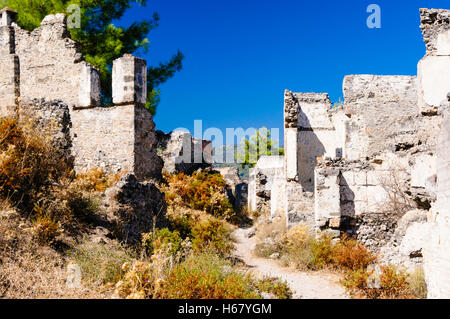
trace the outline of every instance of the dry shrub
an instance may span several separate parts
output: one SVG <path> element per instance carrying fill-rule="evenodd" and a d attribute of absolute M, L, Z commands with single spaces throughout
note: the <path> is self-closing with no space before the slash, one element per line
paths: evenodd
<path fill-rule="evenodd" d="M 392 265 L 385 266 L 381 266 L 382 270 L 382 273 L 380 277 L 381 285 L 381 298 L 395 298 L 397 299 L 402 298 L 411 298 L 410 289 L 408 281 L 409 276 L 407 272 L 396 267 Z"/>
<path fill-rule="evenodd" d="M 423 267 L 416 267 L 416 268 L 409 276 L 408 283 L 409 281 L 410 291 L 411 295 L 419 299 L 426 299 L 427 297 L 427 284 L 425 280 L 425 277 Z"/>
<path fill-rule="evenodd" d="M 282 257 L 282 261 L 285 266 L 292 266 L 298 269 L 303 270 L 312 269 L 313 257 L 312 252 L 310 248 L 315 239 L 314 235 L 309 229 L 307 225 L 299 224 L 289 229 L 282 241 L 284 249 L 284 253 Z"/>
<path fill-rule="evenodd" d="M 347 269 L 352 270 L 365 269 L 376 260 L 376 256 L 363 245 L 355 240 L 347 238 L 344 234 L 344 236 L 333 248 L 333 263 L 338 267 Z"/>
<path fill-rule="evenodd" d="M 374 270 L 362 269 L 348 271 L 343 282 L 344 286 L 349 290 L 353 297 L 361 298 L 380 299 L 412 299 L 416 298 L 411 292 L 411 287 L 408 280 L 409 276 L 407 272 L 398 268 L 398 267 L 391 265 L 383 265 L 381 268 L 381 274 L 377 275 Z M 372 276 L 375 276 L 375 280 L 379 280 L 379 284 L 378 288 L 369 287 L 368 283 L 373 281 Z"/>
<path fill-rule="evenodd" d="M 286 217 L 283 215 L 272 218 L 269 216 L 271 215 L 266 213 L 258 219 L 255 225 L 257 231 L 255 236 L 258 243 L 262 243 L 269 238 L 275 241 L 279 241 L 285 234 L 287 230 L 286 223 Z"/>
<path fill-rule="evenodd" d="M 124 263 L 121 268 L 124 273 L 124 275 L 122 279 L 116 283 L 114 293 L 116 297 L 131 299 L 159 299 L 163 293 L 162 290 L 162 286 L 169 272 L 173 266 L 173 256 L 170 251 L 170 246 L 157 250 L 153 256 L 152 254 L 150 261 L 135 261 L 132 263 Z"/>
<path fill-rule="evenodd" d="M 203 212 L 190 209 L 182 209 L 170 207 L 168 209 L 167 216 L 171 224 L 171 228 L 183 239 L 190 239 L 193 245 L 193 249 L 199 252 L 209 252 L 218 254 L 221 256 L 226 256 L 232 251 L 233 247 L 231 235 L 232 230 L 232 226 L 226 222 L 217 218 L 211 216 Z"/>
<path fill-rule="evenodd" d="M 203 211 L 215 217 L 223 219 L 230 219 L 234 214 L 232 206 L 228 199 L 226 192 L 226 184 L 223 178 L 220 174 L 214 174 L 206 172 L 196 172 L 191 176 L 181 173 L 171 175 L 165 174 L 164 176 L 168 184 L 163 186 L 162 189 L 165 193 L 167 202 L 169 206 L 178 206 Z"/>
<path fill-rule="evenodd" d="M 127 172 L 120 172 L 112 175 L 106 174 L 104 170 L 100 168 L 95 168 L 83 173 L 78 174 L 73 182 L 74 186 L 76 186 L 81 190 L 87 191 L 104 192 L 107 188 L 111 187 L 114 183 L 118 182 L 120 179 Z"/>
<path fill-rule="evenodd" d="M 40 244 L 49 244 L 53 242 L 57 236 L 62 233 L 62 228 L 60 223 L 54 220 L 54 219 L 50 214 L 46 212 L 39 206 L 35 206 L 35 218 L 33 222 L 34 230 L 35 236 L 36 234 L 37 239 Z"/>
<path fill-rule="evenodd" d="M 194 250 L 200 252 L 208 252 L 217 254 L 220 256 L 225 256 L 231 253 L 234 247 L 231 236 L 231 231 L 229 227 L 222 221 L 215 218 L 212 218 L 208 220 L 200 223 L 195 226 L 192 231 L 192 241 Z"/>
<path fill-rule="evenodd" d="M 45 134 L 23 124 L 20 125 L 15 119 L 4 118 L 0 120 L 0 197 L 3 199 L 10 199 L 16 203 L 20 203 L 26 206 L 39 198 L 44 193 L 46 188 L 55 183 L 63 176 L 69 174 L 70 167 L 67 161 L 51 146 L 50 137 L 45 138 Z"/>
<path fill-rule="evenodd" d="M 271 294 L 279 299 L 292 299 L 292 292 L 286 281 L 282 281 L 281 279 L 274 277 L 264 277 L 256 281 L 255 286 L 259 291 Z"/>
<path fill-rule="evenodd" d="M 172 269 L 163 285 L 164 287 L 161 297 L 169 299 L 255 299 L 260 297 L 256 290 L 253 289 L 251 278 L 243 275 L 234 271 L 230 265 L 216 256 L 209 254 L 203 254 L 199 255 L 194 255 L 177 265 Z"/>

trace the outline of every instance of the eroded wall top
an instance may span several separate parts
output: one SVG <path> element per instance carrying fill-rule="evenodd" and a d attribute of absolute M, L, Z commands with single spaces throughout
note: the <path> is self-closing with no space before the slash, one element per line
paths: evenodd
<path fill-rule="evenodd" d="M 421 21 L 421 29 L 423 34 L 423 38 L 426 45 L 427 55 L 450 55 L 450 49 L 449 41 L 450 37 L 450 10 L 438 9 L 427 9 L 424 8 L 420 9 Z"/>

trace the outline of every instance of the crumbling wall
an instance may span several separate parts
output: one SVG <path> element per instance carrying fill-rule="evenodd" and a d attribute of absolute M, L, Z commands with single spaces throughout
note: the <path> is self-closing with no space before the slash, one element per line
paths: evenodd
<path fill-rule="evenodd" d="M 284 210 L 287 216 L 288 225 L 304 222 L 313 223 L 314 189 L 314 169 L 318 159 L 327 158 L 339 158 L 343 156 L 343 148 L 345 141 L 345 116 L 341 110 L 332 110 L 328 94 L 306 93 L 293 93 L 285 90 L 284 116 L 285 130 L 285 181 L 282 187 L 285 194 L 284 199 L 285 203 Z"/>
<path fill-rule="evenodd" d="M 450 298 L 450 220 L 450 110 L 446 108 L 439 140 L 439 145 L 437 153 L 438 160 L 437 181 L 437 200 L 430 215 L 429 221 L 430 231 L 428 235 L 427 242 L 424 252 L 424 267 L 428 288 L 428 298 Z"/>
<path fill-rule="evenodd" d="M 248 183 L 244 181 L 240 178 L 239 171 L 238 167 L 234 166 L 235 167 L 224 167 L 214 168 L 214 171 L 219 172 L 222 176 L 227 184 L 227 192 L 231 202 L 233 206 L 236 211 L 241 211 L 245 207 L 247 207 L 248 199 Z"/>
<path fill-rule="evenodd" d="M 125 172 L 134 173 L 139 180 L 143 180 L 151 178 L 161 178 L 162 161 L 156 154 L 154 146 L 156 142 L 154 131 L 154 126 L 151 114 L 140 105 L 122 105 L 124 106 L 100 107 L 81 109 L 74 109 L 71 113 L 73 146 L 72 150 L 75 160 L 75 171 L 80 172 L 99 167 L 110 173 Z"/>
<path fill-rule="evenodd" d="M 283 167 L 284 169 L 284 158 L 281 156 L 261 156 L 254 168 L 250 168 L 249 179 L 248 194 L 249 210 L 253 211 L 268 212 L 272 211 L 271 197 L 274 187 L 279 188 L 280 184 L 277 178 L 279 176 L 284 176 Z M 275 207 L 283 205 L 283 203 L 274 198 L 274 202 L 273 204 Z"/>
<path fill-rule="evenodd" d="M 420 84 L 419 99 L 419 106 L 423 114 L 435 115 L 441 106 L 446 105 L 447 95 L 450 91 L 450 18 L 450 10 L 420 9 L 421 19 L 421 27 L 425 44 L 427 49 L 425 57 L 418 63 L 418 76 Z"/>
<path fill-rule="evenodd" d="M 176 131 L 166 134 L 161 131 L 156 131 L 157 143 L 156 147 L 159 155 L 160 155 L 164 162 L 164 170 L 169 173 L 182 172 L 188 174 L 192 174 L 195 170 L 208 168 L 212 166 L 212 143 L 209 141 L 193 138 L 190 133 L 182 131 Z"/>
<path fill-rule="evenodd" d="M 128 55 L 114 61 L 113 76 L 113 101 L 116 105 L 112 107 L 73 108 L 71 112 L 73 149 L 75 160 L 75 170 L 79 173 L 99 166 L 109 173 L 126 172 L 134 174 L 139 181 L 153 178 L 160 179 L 163 162 L 156 153 L 156 144 L 155 127 L 152 116 L 143 106 L 141 102 L 145 100 L 143 96 L 147 91 L 141 88 L 146 84 L 146 77 L 141 75 L 146 73 L 146 62 L 141 59 Z M 131 90 L 132 94 L 128 94 Z"/>
<path fill-rule="evenodd" d="M 2 9 L 0 13 L 2 18 L 0 26 L 0 71 L 1 75 L 0 86 L 0 116 L 16 117 L 28 106 L 31 112 L 36 111 L 35 117 L 41 119 L 52 114 L 36 107 L 37 103 L 29 103 L 24 101 L 55 101 L 62 100 L 58 105 L 64 110 L 63 105 L 69 108 L 71 129 L 70 134 L 74 167 L 77 172 L 99 167 L 110 173 L 124 171 L 135 174 L 139 180 L 161 177 L 162 160 L 157 156 L 155 149 L 155 127 L 152 116 L 143 106 L 147 97 L 147 61 L 128 55 L 113 62 L 113 100 L 115 106 L 107 108 L 98 106 L 100 102 L 100 85 L 99 72 L 83 60 L 82 54 L 78 52 L 76 42 L 71 40 L 66 24 L 66 17 L 62 14 L 46 16 L 40 26 L 31 32 L 25 31 L 13 22 L 16 14 L 9 9 Z"/>
<path fill-rule="evenodd" d="M 38 131 L 44 137 L 46 142 L 56 151 L 53 153 L 59 156 L 58 160 L 66 162 L 69 166 L 73 165 L 72 142 L 70 131 L 71 127 L 70 111 L 68 105 L 59 100 L 54 100 L 50 101 L 42 99 L 36 99 L 29 101 L 21 101 L 18 107 L 17 114 L 17 118 L 20 123 L 29 130 Z"/>
<path fill-rule="evenodd" d="M 49 100 L 62 98 L 70 106 L 83 106 L 98 105 L 100 101 L 100 85 L 98 72 L 91 66 L 83 60 L 82 55 L 78 52 L 76 42 L 72 40 L 66 26 L 66 17 L 62 14 L 46 16 L 40 26 L 31 32 L 22 29 L 16 25 L 13 26 L 14 31 L 15 51 L 20 61 L 20 95 L 22 99 L 44 98 Z"/>
<path fill-rule="evenodd" d="M 343 160 L 321 162 L 316 168 L 315 173 L 316 182 L 315 199 L 315 215 L 316 227 L 320 230 L 325 230 L 334 237 L 339 237 L 343 231 L 351 237 L 356 238 L 374 251 L 388 243 L 394 233 L 397 221 L 408 211 L 415 208 L 415 204 L 412 200 L 404 191 L 407 187 L 407 171 L 403 170 L 400 161 L 393 161 L 397 167 L 393 168 L 392 163 L 380 161 L 376 159 L 371 161 L 355 161 L 351 162 Z"/>
<path fill-rule="evenodd" d="M 416 77 L 410 76 L 387 76 L 365 75 L 349 75 L 344 78 L 343 89 L 345 103 L 344 107 L 345 113 L 349 118 L 347 136 L 345 146 L 345 157 L 349 160 L 357 160 L 372 157 L 387 151 L 392 152 L 404 145 L 409 145 L 413 144 L 414 135 L 417 131 L 418 124 L 417 95 L 417 86 Z"/>

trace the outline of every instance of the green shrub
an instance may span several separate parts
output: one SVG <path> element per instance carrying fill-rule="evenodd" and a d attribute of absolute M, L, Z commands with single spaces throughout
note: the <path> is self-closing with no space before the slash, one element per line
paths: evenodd
<path fill-rule="evenodd" d="M 170 299 L 256 299 L 260 298 L 259 294 L 252 288 L 252 282 L 250 278 L 233 271 L 230 265 L 216 256 L 209 254 L 202 254 L 192 256 L 182 263 L 175 266 L 170 273 L 165 281 L 162 291 L 161 298 Z"/>
<path fill-rule="evenodd" d="M 333 245 L 331 236 L 322 235 L 316 240 L 311 242 L 311 251 L 312 259 L 311 263 L 310 268 L 315 269 L 321 269 L 329 265 L 333 265 Z"/>
<path fill-rule="evenodd" d="M 182 239 L 178 231 L 171 232 L 167 227 L 163 229 L 156 229 L 154 233 L 148 233 L 142 235 L 142 241 L 145 251 L 147 255 L 151 255 L 157 250 L 163 249 L 164 247 L 168 247 L 170 244 L 170 254 L 175 255 L 182 247 Z"/>
<path fill-rule="evenodd" d="M 219 254 L 220 256 L 224 256 L 230 253 L 234 247 L 232 242 L 231 233 L 230 229 L 221 221 L 215 218 L 210 218 L 209 220 L 201 222 L 194 227 L 192 231 L 192 242 L 194 251 L 201 252 L 213 252 Z"/>

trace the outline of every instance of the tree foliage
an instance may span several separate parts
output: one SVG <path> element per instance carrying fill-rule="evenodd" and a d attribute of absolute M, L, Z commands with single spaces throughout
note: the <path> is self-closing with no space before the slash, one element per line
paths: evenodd
<path fill-rule="evenodd" d="M 149 48 L 149 41 L 147 37 L 150 31 L 159 25 L 159 15 L 155 12 L 151 19 L 135 22 L 127 27 L 116 26 L 112 23 L 122 18 L 134 2 L 141 6 L 146 6 L 148 0 L 3 0 L 3 4 L 18 12 L 18 24 L 25 29 L 32 30 L 37 27 L 45 16 L 50 14 L 61 13 L 72 14 L 71 5 L 77 5 L 80 9 L 80 28 L 69 28 L 72 39 L 78 42 L 80 51 L 84 54 L 85 60 L 100 70 L 101 76 L 101 81 L 104 103 L 111 102 L 111 85 L 112 61 L 127 53 L 132 54 L 142 49 L 145 54 Z M 146 107 L 154 114 L 159 101 L 159 86 L 173 76 L 176 72 L 181 70 L 183 57 L 179 50 L 170 60 L 157 66 L 148 66 L 148 95 Z"/>
<path fill-rule="evenodd" d="M 236 158 L 238 162 L 243 167 L 248 166 L 253 168 L 261 156 L 284 155 L 284 148 L 276 148 L 275 146 L 279 141 L 272 141 L 271 132 L 267 128 L 263 127 L 260 129 L 256 130 L 255 134 L 248 139 L 243 139 L 242 147 L 240 146 L 236 154 Z"/>

